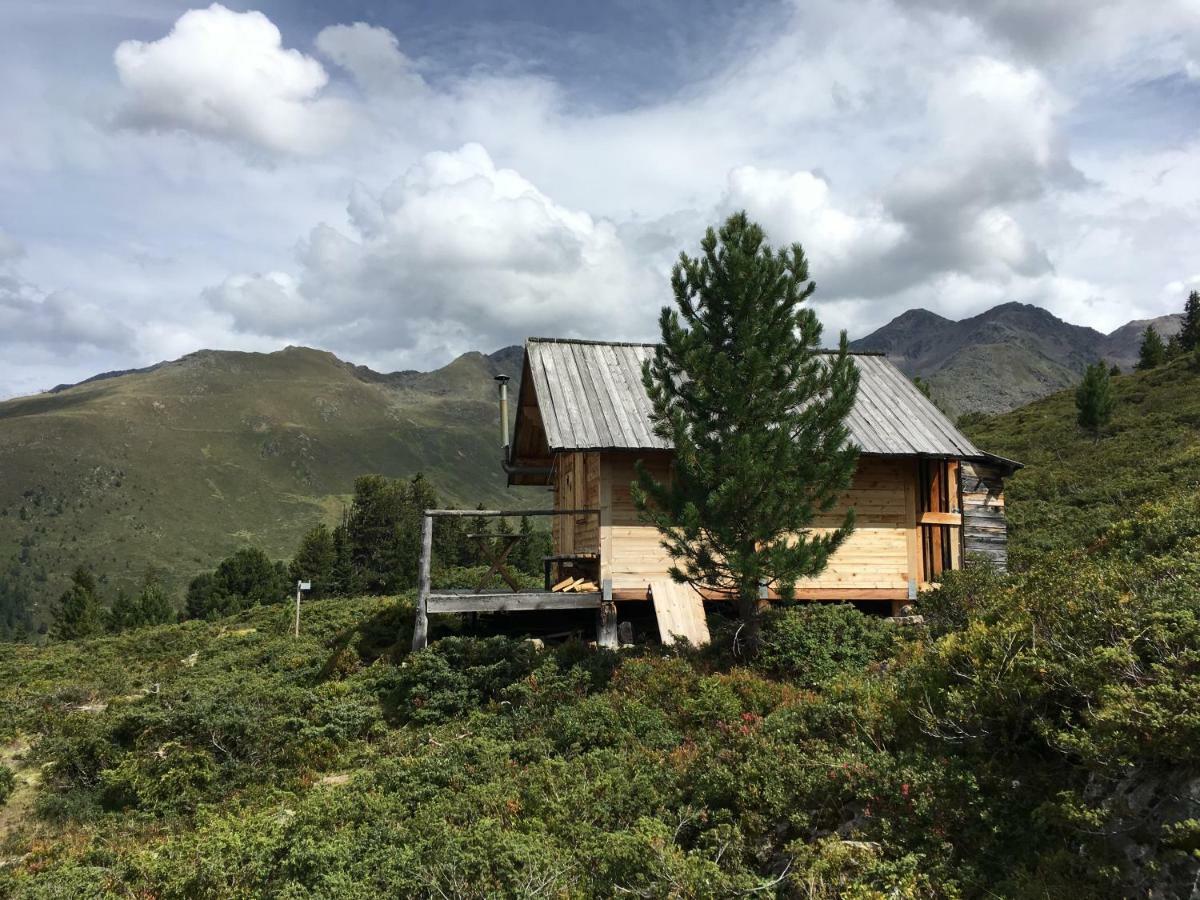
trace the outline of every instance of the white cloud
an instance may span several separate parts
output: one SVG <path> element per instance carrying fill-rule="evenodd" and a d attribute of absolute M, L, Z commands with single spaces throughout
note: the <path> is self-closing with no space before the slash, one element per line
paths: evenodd
<path fill-rule="evenodd" d="M 876 265 L 899 245 L 905 235 L 904 227 L 893 219 L 876 203 L 858 211 L 848 211 L 837 206 L 828 182 L 816 174 L 806 171 L 790 172 L 743 165 L 730 172 L 726 192 L 717 209 L 723 215 L 743 208 L 766 229 L 771 240 L 778 246 L 798 240 L 804 246 L 814 278 L 818 278 L 823 294 L 838 295 L 853 291 L 861 268 Z"/>
<path fill-rule="evenodd" d="M 320 52 L 339 66 L 348 71 L 363 88 L 372 91 L 386 91 L 392 95 L 405 90 L 422 90 L 425 82 L 415 70 L 412 62 L 401 51 L 396 36 L 387 29 L 358 22 L 351 25 L 337 25 L 324 28 L 317 35 L 315 45 Z"/>
<path fill-rule="evenodd" d="M 358 185 L 351 194 L 349 234 L 321 223 L 299 247 L 300 275 L 239 275 L 204 293 L 213 308 L 229 316 L 236 330 L 286 339 L 298 335 L 352 353 L 429 352 L 431 343 L 445 350 L 461 351 L 513 342 L 532 332 L 596 335 L 635 331 L 646 326 L 647 298 L 662 286 L 660 277 L 629 253 L 613 223 L 558 205 L 517 172 L 496 166 L 484 147 L 470 143 L 455 152 L 431 152 L 376 197 Z"/>
<path fill-rule="evenodd" d="M 908 6 L 933 10 L 975 23 L 982 31 L 998 38 L 1017 53 L 1040 62 L 1066 62 L 1090 66 L 1119 64 L 1135 53 L 1140 57 L 1140 67 L 1157 67 L 1162 74 L 1179 68 L 1179 56 L 1200 27 L 1200 5 L 1193 0 L 1155 0 L 1151 5 L 1144 0 L 985 0 L 904 0 Z"/>
<path fill-rule="evenodd" d="M 320 62 L 293 49 L 284 49 L 279 29 L 261 12 L 237 13 L 215 3 L 206 9 L 184 12 L 168 35 L 154 42 L 123 41 L 113 54 L 118 75 L 128 97 L 119 121 L 131 127 L 153 130 L 177 129 L 278 152 L 313 153 L 330 147 L 348 123 L 348 110 L 341 101 L 320 96 L 329 79 Z"/>
<path fill-rule="evenodd" d="M 22 277 L 15 263 L 22 256 L 21 248 L 0 232 L 0 346 L 11 352 L 15 348 L 25 348 L 34 345 L 67 354 L 80 347 L 114 350 L 129 350 L 132 331 L 99 305 L 65 291 L 45 292 Z"/>

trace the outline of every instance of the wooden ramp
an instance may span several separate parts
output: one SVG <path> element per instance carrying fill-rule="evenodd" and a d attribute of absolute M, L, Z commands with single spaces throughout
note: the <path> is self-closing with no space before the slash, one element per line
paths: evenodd
<path fill-rule="evenodd" d="M 689 585 L 676 583 L 669 580 L 651 581 L 650 588 L 661 638 L 664 644 L 673 644 L 680 636 L 696 646 L 708 644 L 710 639 L 702 597 Z"/>

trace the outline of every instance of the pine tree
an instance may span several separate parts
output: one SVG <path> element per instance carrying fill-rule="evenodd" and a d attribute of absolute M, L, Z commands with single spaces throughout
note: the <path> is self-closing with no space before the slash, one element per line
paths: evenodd
<path fill-rule="evenodd" d="M 328 589 L 327 593 L 331 596 L 351 596 L 353 587 L 353 564 L 350 540 L 347 528 L 344 522 L 333 530 L 334 561 L 330 572 Z"/>
<path fill-rule="evenodd" d="M 1136 365 L 1137 370 L 1148 370 L 1163 364 L 1166 360 L 1166 347 L 1161 337 L 1153 327 L 1148 325 L 1143 333 L 1142 339 L 1139 351 L 1139 359 Z"/>
<path fill-rule="evenodd" d="M 544 557 L 551 554 L 551 536 L 549 531 L 535 528 L 529 517 L 522 515 L 519 521 L 519 532 L 522 536 L 522 540 L 514 552 L 519 568 L 527 574 L 540 577 L 544 572 Z"/>
<path fill-rule="evenodd" d="M 167 593 L 160 581 L 152 574 L 147 574 L 137 600 L 138 625 L 143 626 L 168 624 L 177 621 L 177 614 L 171 603 Z"/>
<path fill-rule="evenodd" d="M 141 624 L 140 619 L 140 613 L 136 596 L 130 594 L 123 589 L 119 589 L 108 614 L 107 621 L 108 630 L 113 633 L 118 633 L 136 627 Z"/>
<path fill-rule="evenodd" d="M 311 597 L 315 598 L 329 595 L 330 582 L 336 560 L 336 550 L 333 534 L 325 524 L 321 523 L 315 526 L 304 535 L 289 568 L 289 577 L 292 582 L 301 581 L 312 581 Z"/>
<path fill-rule="evenodd" d="M 1180 358 L 1184 352 L 1179 334 L 1178 333 L 1171 336 L 1166 343 L 1164 356 L 1166 361 L 1171 361 Z"/>
<path fill-rule="evenodd" d="M 1200 349 L 1200 291 L 1191 291 L 1185 304 L 1183 321 L 1179 336 L 1180 344 L 1183 350 L 1188 352 Z"/>
<path fill-rule="evenodd" d="M 53 620 L 51 626 L 51 637 L 62 640 L 70 640 L 95 636 L 103 631 L 104 611 L 96 592 L 96 582 L 90 571 L 80 565 L 72 575 L 72 584 L 60 598 L 53 611 Z"/>
<path fill-rule="evenodd" d="M 820 353 L 821 324 L 806 301 L 816 288 L 808 279 L 808 264 L 799 243 L 775 252 L 766 244 L 763 230 L 743 213 L 732 215 L 717 232 L 708 228 L 698 259 L 682 254 L 671 275 L 677 309 L 664 308 L 660 318 L 662 341 L 642 373 L 653 407 L 656 434 L 674 443 L 675 459 L 671 481 L 659 482 L 640 463 L 633 495 L 642 516 L 657 527 L 674 562 L 669 574 L 677 581 L 729 591 L 736 599 L 750 653 L 757 651 L 760 629 L 760 587 L 775 587 L 783 597 L 790 596 L 798 579 L 818 575 L 854 527 L 852 509 L 837 528 L 817 536 L 806 530 L 817 514 L 831 510 L 852 479 L 858 456 L 845 424 L 857 393 L 858 375 L 843 332 L 837 353 Z"/>
<path fill-rule="evenodd" d="M 1110 421 L 1115 401 L 1110 375 L 1103 360 L 1089 366 L 1076 392 L 1077 420 L 1080 426 L 1098 436 L 1100 429 Z"/>
<path fill-rule="evenodd" d="M 1121 375 L 1121 371 L 1120 366 L 1114 363 L 1109 369 L 1109 373 L 1110 377 L 1115 377 Z"/>

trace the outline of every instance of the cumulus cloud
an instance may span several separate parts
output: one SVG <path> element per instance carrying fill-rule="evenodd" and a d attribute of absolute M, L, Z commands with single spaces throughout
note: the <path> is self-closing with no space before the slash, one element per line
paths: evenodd
<path fill-rule="evenodd" d="M 907 6 L 929 9 L 971 21 L 984 31 L 999 38 L 1019 53 L 1038 61 L 1077 60 L 1085 63 L 1114 62 L 1135 47 L 1144 55 L 1172 66 L 1178 63 L 1179 48 L 1200 25 L 1200 6 L 1192 0 L 1155 0 L 1152 8 L 1143 0 L 1055 0 L 1049 3 L 1032 0 L 906 0 Z"/>
<path fill-rule="evenodd" d="M 718 207 L 721 216 L 743 208 L 766 229 L 772 240 L 779 244 L 797 241 L 803 243 L 813 273 L 819 277 L 822 293 L 834 296 L 855 291 L 861 270 L 880 263 L 905 239 L 905 228 L 877 204 L 868 204 L 862 211 L 839 208 L 827 180 L 809 171 L 788 172 L 783 170 L 741 166 L 729 173 L 726 191 Z"/>
<path fill-rule="evenodd" d="M 387 91 L 393 94 L 398 91 L 424 89 L 424 82 L 411 61 L 401 52 L 397 37 L 388 29 L 358 22 L 351 25 L 335 25 L 324 28 L 317 35 L 315 45 L 321 53 L 340 67 L 348 71 L 363 88 L 370 91 Z"/>
<path fill-rule="evenodd" d="M 114 62 L 127 98 L 119 119 L 123 125 L 150 130 L 181 130 L 277 152 L 308 154 L 329 148 L 347 125 L 349 113 L 344 103 L 321 95 L 329 80 L 322 63 L 294 49 L 283 48 L 281 33 L 272 21 L 257 10 L 238 14 L 216 3 L 206 9 L 184 12 L 167 36 L 153 42 L 123 41 L 115 51 Z"/>
<path fill-rule="evenodd" d="M 955 271 L 984 276 L 1037 275 L 1051 270 L 1048 254 L 1027 235 L 1012 210 L 1038 200 L 1057 187 L 1079 187 L 1084 180 L 1070 162 L 1058 119 L 1058 104 L 1052 90 L 1038 72 L 990 58 L 976 58 L 947 73 L 932 89 L 928 111 L 931 133 L 938 136 L 928 158 L 903 171 L 884 193 L 884 206 L 905 228 L 908 239 L 896 248 L 891 261 L 900 288 L 935 273 Z"/>
<path fill-rule="evenodd" d="M 61 353 L 69 353 L 80 347 L 126 350 L 130 347 L 131 330 L 107 311 L 66 291 L 45 292 L 21 276 L 16 261 L 23 255 L 21 246 L 0 232 L 0 347 L 25 349 L 34 344 Z"/>
<path fill-rule="evenodd" d="M 301 334 L 339 346 L 354 345 L 367 352 L 428 349 L 430 341 L 458 351 L 516 341 L 532 332 L 579 334 L 629 333 L 645 326 L 648 299 L 662 279 L 628 252 L 613 223 L 557 204 L 516 171 L 497 167 L 483 146 L 469 143 L 455 152 L 431 152 L 377 196 L 359 186 L 350 194 L 348 234 L 323 223 L 313 229 L 298 250 L 300 275 L 238 275 L 204 293 L 211 307 L 229 316 L 237 330 L 283 338 Z"/>

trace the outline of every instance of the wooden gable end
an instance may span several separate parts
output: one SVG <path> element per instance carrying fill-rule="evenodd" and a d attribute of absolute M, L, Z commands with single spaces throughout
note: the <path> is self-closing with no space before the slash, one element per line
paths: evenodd
<path fill-rule="evenodd" d="M 553 466 L 553 456 L 548 445 L 537 394 L 531 372 L 527 353 L 523 363 L 516 410 L 515 422 L 509 454 L 510 467 L 514 470 L 509 473 L 509 485 L 547 485 L 549 476 L 535 471 Z"/>

